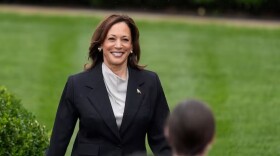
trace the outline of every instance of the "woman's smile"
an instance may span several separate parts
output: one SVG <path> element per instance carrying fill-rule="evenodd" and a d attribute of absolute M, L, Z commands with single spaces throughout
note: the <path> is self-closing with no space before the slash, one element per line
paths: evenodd
<path fill-rule="evenodd" d="M 112 55 L 116 57 L 122 57 L 124 53 L 125 52 L 121 52 L 115 51 L 117 52 L 111 52 Z"/>

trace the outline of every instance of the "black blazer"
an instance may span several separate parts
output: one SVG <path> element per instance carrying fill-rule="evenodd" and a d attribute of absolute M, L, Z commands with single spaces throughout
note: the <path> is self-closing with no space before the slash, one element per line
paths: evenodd
<path fill-rule="evenodd" d="M 79 119 L 79 131 L 76 137 L 72 152 L 72 156 L 79 156 L 83 155 L 92 156 L 116 156 L 131 155 L 138 153 L 146 154 L 145 141 L 145 137 L 147 133 L 148 142 L 152 150 L 155 155 L 171 155 L 171 151 L 163 135 L 163 126 L 169 113 L 169 109 L 167 103 L 159 78 L 154 72 L 129 68 L 129 76 L 124 113 L 120 129 L 118 129 L 113 111 L 110 102 L 103 78 L 101 64 L 90 70 L 69 77 L 65 87 L 59 104 L 53 129 L 49 148 L 46 156 L 62 156 L 64 155 L 73 132 L 77 119 Z"/>

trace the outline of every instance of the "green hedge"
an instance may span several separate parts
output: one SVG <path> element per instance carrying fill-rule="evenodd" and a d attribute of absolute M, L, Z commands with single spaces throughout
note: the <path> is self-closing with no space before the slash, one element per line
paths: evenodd
<path fill-rule="evenodd" d="M 40 125 L 33 115 L 29 112 L 21 105 L 20 100 L 16 98 L 13 94 L 9 93 L 5 87 L 0 86 L 0 156 L 37 156 L 44 155 L 44 152 L 48 144 L 48 136 L 45 129 L 45 126 Z"/>
<path fill-rule="evenodd" d="M 205 8 L 208 14 L 213 14 L 232 13 L 230 14 L 239 13 L 243 13 L 255 15 L 267 15 L 279 17 L 280 13 L 280 0 L 112 0 L 78 0 L 80 1 L 74 0 L 0 0 L 0 3 L 21 4 L 49 5 L 71 6 L 78 7 L 97 8 L 120 9 L 124 8 L 131 9 L 143 10 L 162 11 L 169 11 L 173 10 L 182 11 L 195 11 L 199 8 Z"/>

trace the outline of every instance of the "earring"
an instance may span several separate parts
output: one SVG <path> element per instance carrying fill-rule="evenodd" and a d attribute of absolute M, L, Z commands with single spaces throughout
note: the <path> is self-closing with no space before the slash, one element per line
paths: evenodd
<path fill-rule="evenodd" d="M 133 52 L 131 49 L 130 53 L 132 54 Z"/>
<path fill-rule="evenodd" d="M 101 52 L 102 48 L 100 47 L 98 47 L 98 51 Z"/>

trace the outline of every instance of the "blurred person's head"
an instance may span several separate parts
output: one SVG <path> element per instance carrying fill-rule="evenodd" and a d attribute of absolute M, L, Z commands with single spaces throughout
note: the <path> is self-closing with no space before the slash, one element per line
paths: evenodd
<path fill-rule="evenodd" d="M 89 59 L 92 61 L 91 64 L 88 64 L 85 66 L 86 70 L 93 67 L 100 62 L 104 62 L 107 66 L 114 65 L 126 65 L 138 69 L 144 68 L 138 64 L 140 57 L 139 33 L 139 31 L 133 19 L 126 15 L 119 15 L 113 14 L 104 19 L 98 26 L 95 31 L 92 37 L 90 46 L 89 51 Z M 114 56 L 111 55 L 114 54 Z M 118 57 L 118 59 L 115 58 Z"/>
<path fill-rule="evenodd" d="M 170 115 L 167 121 L 165 129 L 165 135 L 173 151 L 173 155 L 184 156 L 202 156 L 207 154 L 208 149 L 213 141 L 215 133 L 215 120 L 211 110 L 208 106 L 201 102 L 194 100 L 189 101 L 185 101 L 178 104 Z"/>

